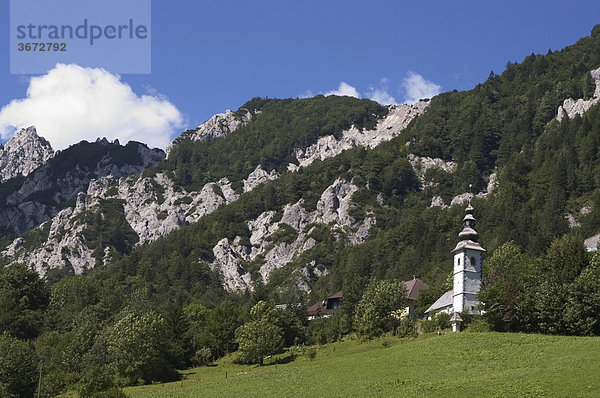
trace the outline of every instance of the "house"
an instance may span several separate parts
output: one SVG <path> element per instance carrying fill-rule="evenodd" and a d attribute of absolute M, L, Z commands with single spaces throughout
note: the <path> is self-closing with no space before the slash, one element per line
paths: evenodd
<path fill-rule="evenodd" d="M 419 294 L 420 290 L 425 290 L 429 288 L 425 283 L 415 276 L 413 276 L 413 279 L 408 281 L 404 281 L 405 286 L 407 291 L 407 301 L 408 299 L 407 307 L 401 311 L 400 316 L 402 317 L 407 316 L 415 317 L 415 311 L 414 313 L 415 306 L 415 302 Z"/>
<path fill-rule="evenodd" d="M 343 292 L 340 291 L 320 302 L 316 303 L 309 307 L 307 311 L 309 321 L 319 316 L 326 317 L 341 310 L 342 304 Z M 407 292 L 408 305 L 398 313 L 400 317 L 407 316 L 414 316 L 414 312 L 415 302 L 421 289 L 428 289 L 428 287 L 425 283 L 415 276 L 412 279 L 404 282 Z"/>
<path fill-rule="evenodd" d="M 460 240 L 453 251 L 454 255 L 453 280 L 453 289 L 446 292 L 424 312 L 430 320 L 435 313 L 444 312 L 452 315 L 453 331 L 459 331 L 461 319 L 458 313 L 480 314 L 479 303 L 477 296 L 481 288 L 482 280 L 481 272 L 482 266 L 483 254 L 486 250 L 478 243 L 479 234 L 474 230 L 475 223 L 474 210 L 469 201 L 463 220 L 463 229 L 458 235 Z"/>
<path fill-rule="evenodd" d="M 327 317 L 334 313 L 339 312 L 341 309 L 343 293 L 342 291 L 338 291 L 338 292 L 331 296 L 325 299 L 321 302 L 316 303 L 309 307 L 307 311 L 309 321 L 315 318 L 320 316 Z"/>

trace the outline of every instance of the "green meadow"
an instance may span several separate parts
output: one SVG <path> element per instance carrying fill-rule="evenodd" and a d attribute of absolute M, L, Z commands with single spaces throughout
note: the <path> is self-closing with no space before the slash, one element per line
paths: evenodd
<path fill-rule="evenodd" d="M 367 341 L 352 339 L 328 345 L 306 348 L 293 358 L 289 353 L 273 358 L 262 367 L 233 364 L 231 357 L 223 358 L 213 366 L 195 368 L 185 371 L 183 381 L 126 388 L 125 392 L 132 397 L 368 397 L 587 397 L 600 396 L 600 338 L 491 333 L 465 333 L 426 335 L 413 339 L 388 337 Z"/>

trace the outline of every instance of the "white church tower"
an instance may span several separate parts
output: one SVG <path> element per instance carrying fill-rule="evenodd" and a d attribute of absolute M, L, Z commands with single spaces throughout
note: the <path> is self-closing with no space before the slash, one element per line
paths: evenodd
<path fill-rule="evenodd" d="M 481 287 L 482 278 L 481 274 L 482 270 L 482 255 L 485 251 L 478 242 L 479 235 L 475 230 L 475 219 L 473 215 L 474 210 L 469 200 L 469 203 L 465 210 L 465 215 L 463 219 L 463 229 L 458 236 L 461 239 L 453 251 L 454 255 L 453 284 L 453 313 L 459 313 L 463 312 L 473 314 L 478 314 L 481 312 L 477 308 L 479 301 L 476 296 Z"/>

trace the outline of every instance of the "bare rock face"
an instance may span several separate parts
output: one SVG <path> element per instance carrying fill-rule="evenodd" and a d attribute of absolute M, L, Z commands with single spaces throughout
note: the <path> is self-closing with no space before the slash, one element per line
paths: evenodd
<path fill-rule="evenodd" d="M 278 173 L 273 169 L 269 174 L 262 168 L 260 163 L 253 172 L 249 174 L 248 178 L 244 180 L 244 186 L 243 191 L 248 192 L 252 190 L 256 187 L 269 181 L 275 180 L 279 177 Z"/>
<path fill-rule="evenodd" d="M 495 191 L 498 187 L 499 183 L 498 179 L 497 174 L 495 171 L 494 173 L 490 174 L 488 181 L 487 188 L 487 194 L 489 194 Z"/>
<path fill-rule="evenodd" d="M 598 251 L 598 248 L 600 244 L 600 234 L 596 234 L 584 240 L 584 245 L 586 249 L 586 251 L 590 252 L 594 252 Z"/>
<path fill-rule="evenodd" d="M 16 240 L 2 253 L 13 261 L 21 260 L 34 265 L 41 274 L 52 268 L 70 267 L 77 273 L 82 272 L 100 261 L 110 261 L 111 247 L 101 248 L 104 254 L 92 250 L 81 236 L 85 226 L 80 222 L 82 213 L 93 215 L 108 199 L 122 202 L 123 217 L 139 238 L 138 245 L 152 241 L 182 226 L 195 222 L 219 207 L 236 201 L 239 197 L 226 178 L 206 184 L 200 191 L 188 191 L 176 185 L 168 175 L 160 173 L 151 176 L 125 173 L 107 159 L 97 178 L 80 177 L 77 173 L 67 179 L 74 195 L 81 191 L 81 187 L 88 187 L 78 197 L 75 206 L 62 210 L 44 226 L 50 230 L 42 249 L 27 253 L 22 240 Z M 367 239 L 370 230 L 376 223 L 375 217 L 368 217 L 360 223 L 349 215 L 352 194 L 359 189 L 350 181 L 339 179 L 322 192 L 315 211 L 307 211 L 302 200 L 284 206 L 280 220 L 274 211 L 268 211 L 247 223 L 250 234 L 250 245 L 244 246 L 239 237 L 233 240 L 221 239 L 213 249 L 214 259 L 209 265 L 222 276 L 224 286 L 230 290 L 241 290 L 253 287 L 251 276 L 243 267 L 247 261 L 262 261 L 258 274 L 266 283 L 272 271 L 280 268 L 317 244 L 311 233 L 310 224 L 327 224 L 334 232 L 335 239 L 344 239 L 350 244 L 358 244 Z M 307 155 L 299 168 L 315 160 L 334 156 L 344 150 L 358 145 L 371 148 L 396 136 L 417 115 L 425 110 L 429 103 L 423 102 L 415 105 L 392 106 L 387 117 L 381 120 L 375 130 L 369 131 L 350 130 L 341 134 L 343 139 L 334 139 L 335 143 L 324 148 L 318 143 L 302 151 L 302 156 Z M 228 112 L 216 115 L 197 129 L 186 133 L 172 143 L 171 149 L 184 139 L 207 141 L 229 134 L 249 121 L 252 116 L 248 111 L 244 114 Z M 275 170 L 268 172 L 259 165 L 243 182 L 245 192 L 279 177 Z M 14 202 L 36 190 L 46 189 L 48 181 L 42 177 L 32 176 L 23 192 L 15 194 Z M 276 232 L 292 227 L 297 235 L 287 236 L 284 241 L 273 240 Z M 158 161 L 152 152 L 139 152 L 144 164 L 153 165 Z M 25 204 L 29 213 L 47 214 L 42 204 Z M 298 270 L 298 284 L 304 288 L 308 286 Z M 319 140 L 321 144 L 335 137 L 324 137 Z M 318 264 L 304 266 L 313 272 Z"/>
<path fill-rule="evenodd" d="M 488 178 L 488 182 L 486 192 L 480 192 L 474 195 L 473 193 L 463 193 L 456 196 L 451 200 L 450 206 L 461 205 L 467 202 L 473 198 L 485 198 L 489 195 L 493 193 L 498 187 L 499 183 L 497 177 L 497 172 L 493 172 Z M 434 207 L 433 201 L 430 207 Z"/>
<path fill-rule="evenodd" d="M 236 113 L 229 110 L 224 113 L 219 113 L 214 115 L 208 120 L 193 130 L 187 130 L 167 146 L 167 154 L 177 145 L 182 141 L 186 139 L 189 139 L 193 141 L 209 141 L 229 134 L 247 123 L 252 119 L 252 115 L 249 111 L 245 110 Z"/>
<path fill-rule="evenodd" d="M 86 210 L 85 202 L 85 196 L 82 192 L 77 198 L 77 202 L 74 208 L 67 208 L 61 211 L 52 219 L 37 227 L 39 231 L 47 231 L 47 238 L 45 244 L 40 246 L 29 252 L 20 250 L 24 242 L 22 238 L 18 238 L 1 254 L 6 257 L 12 258 L 14 262 L 29 264 L 32 269 L 43 275 L 50 269 L 68 267 L 75 273 L 79 274 L 95 266 L 96 262 L 91 250 L 85 245 L 85 239 L 82 233 L 87 226 L 76 217 Z"/>
<path fill-rule="evenodd" d="M 339 225 L 353 226 L 354 220 L 348 213 L 351 203 L 351 197 L 359 188 L 345 180 L 338 178 L 335 182 L 324 191 L 317 204 L 317 209 L 321 214 L 322 222 L 326 224 L 333 223 Z"/>
<path fill-rule="evenodd" d="M 593 80 L 594 79 L 596 86 L 595 91 L 592 98 L 585 100 L 580 98 L 576 100 L 569 98 L 564 100 L 563 105 L 559 106 L 557 113 L 557 120 L 561 121 L 565 115 L 572 119 L 576 115 L 582 115 L 592 106 L 600 101 L 600 68 L 590 71 Z"/>
<path fill-rule="evenodd" d="M 413 154 L 409 154 L 408 159 L 423 187 L 431 186 L 431 182 L 427 181 L 425 176 L 427 171 L 432 168 L 437 168 L 450 173 L 454 172 L 456 168 L 456 163 L 451 161 L 445 161 L 441 159 L 437 158 L 424 157 L 420 157 Z"/>
<path fill-rule="evenodd" d="M 51 147 L 50 143 L 38 135 L 35 127 L 33 126 L 20 130 L 5 144 L 4 149 L 0 149 L 0 182 L 2 182 L 20 175 L 26 176 L 50 159 L 54 156 L 54 152 Z"/>
<path fill-rule="evenodd" d="M 64 207 L 64 203 L 76 197 L 79 193 L 87 190 L 91 181 L 107 176 L 119 177 L 137 173 L 163 159 L 165 155 L 163 151 L 158 149 L 151 149 L 140 143 L 129 143 L 126 147 L 102 141 L 93 144 L 82 142 L 58 153 L 20 180 L 12 179 L 14 183 L 10 190 L 4 190 L 0 197 L 0 240 L 26 232 L 55 216 Z M 83 148 L 92 154 L 88 157 L 81 157 L 78 153 Z M 125 153 L 131 158 L 114 160 L 113 155 L 122 157 Z M 27 137 L 32 137 L 31 130 Z"/>
<path fill-rule="evenodd" d="M 236 252 L 235 247 L 231 245 L 228 239 L 224 238 L 213 248 L 214 260 L 210 265 L 212 270 L 220 273 L 224 282 L 226 289 L 233 291 L 237 291 L 249 289 L 251 286 L 251 276 L 243 270 L 239 257 L 239 253 Z"/>
<path fill-rule="evenodd" d="M 581 225 L 572 214 L 569 213 L 564 216 L 567 221 L 569 228 L 575 228 L 581 226 Z"/>
<path fill-rule="evenodd" d="M 433 196 L 432 199 L 430 207 L 438 207 L 442 208 L 442 209 L 447 207 L 444 202 L 442 197 L 440 196 Z"/>
<path fill-rule="evenodd" d="M 461 205 L 465 204 L 466 203 L 471 200 L 474 196 L 472 193 L 463 193 L 454 197 L 451 201 L 450 206 Z"/>
<path fill-rule="evenodd" d="M 239 236 L 232 245 L 224 238 L 212 249 L 216 259 L 208 265 L 221 274 L 225 288 L 233 291 L 238 290 L 253 289 L 253 282 L 249 274 L 243 267 L 243 262 L 265 258 L 259 270 L 261 280 L 265 283 L 269 281 L 271 273 L 298 258 L 301 254 L 314 247 L 318 242 L 310 236 L 315 227 L 309 228 L 314 224 L 326 224 L 336 231 L 336 239 L 346 239 L 349 244 L 359 244 L 365 241 L 371 228 L 377 223 L 374 217 L 367 217 L 362 223 L 354 219 L 347 213 L 351 204 L 351 195 L 358 190 L 357 186 L 343 179 L 338 179 L 322 192 L 315 211 L 309 212 L 305 209 L 303 200 L 285 206 L 280 221 L 274 221 L 276 212 L 272 211 L 265 212 L 247 223 L 250 234 L 250 246 L 241 246 Z M 321 270 L 314 262 L 306 265 L 297 274 L 296 286 L 307 292 L 311 289 L 306 280 L 325 274 L 326 270 Z M 271 238 L 283 227 L 293 228 L 298 234 L 294 240 L 279 242 Z"/>
<path fill-rule="evenodd" d="M 360 130 L 354 127 L 349 130 L 342 132 L 339 138 L 333 135 L 322 137 L 314 144 L 304 149 L 296 149 L 295 154 L 300 166 L 305 167 L 317 160 L 322 160 L 336 156 L 345 150 L 360 146 L 372 149 L 384 141 L 388 141 L 395 137 L 417 116 L 422 113 L 427 109 L 429 102 L 425 101 L 421 101 L 415 104 L 407 104 L 391 105 L 387 116 L 379 121 L 375 130 Z M 290 164 L 287 169 L 291 171 L 296 171 L 296 165 Z"/>

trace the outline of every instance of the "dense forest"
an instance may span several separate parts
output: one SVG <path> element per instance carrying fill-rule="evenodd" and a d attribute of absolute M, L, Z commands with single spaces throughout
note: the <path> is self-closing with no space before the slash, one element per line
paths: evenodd
<path fill-rule="evenodd" d="M 400 334 L 415 333 L 414 321 L 395 321 L 386 315 L 390 305 L 401 306 L 404 296 L 397 282 L 419 275 L 431 288 L 419 298 L 417 310 L 421 312 L 449 287 L 450 253 L 457 241 L 463 207 L 431 207 L 432 198 L 440 195 L 446 204 L 473 184 L 475 192 L 484 191 L 491 173 L 498 175 L 498 186 L 491 195 L 473 198 L 481 244 L 488 250 L 481 296 L 487 314 L 472 324 L 497 330 L 585 335 L 600 335 L 600 256 L 584 252 L 583 239 L 600 231 L 600 105 L 594 105 L 583 115 L 556 121 L 556 110 L 565 98 L 589 98 L 592 94 L 590 70 L 600 67 L 600 26 L 595 27 L 591 35 L 562 50 L 529 56 L 519 63 L 508 62 L 502 74 L 490 73 L 488 79 L 471 90 L 447 92 L 432 98 L 428 111 L 416 118 L 398 137 L 371 150 L 356 148 L 293 172 L 285 172 L 288 163 L 293 162 L 293 150 L 325 134 L 337 134 L 353 125 L 370 129 L 388 110 L 371 101 L 331 96 L 297 100 L 254 99 L 241 107 L 256 113 L 255 120 L 229 136 L 209 142 L 191 142 L 174 148 L 168 159 L 144 173 L 169 172 L 182 187 L 193 189 L 223 176 L 238 183 L 259 164 L 282 173 L 279 179 L 266 183 L 190 225 L 152 243 L 132 248 L 136 238 L 128 235 L 120 256 L 112 263 L 76 277 L 53 271 L 43 278 L 21 265 L 0 268 L 0 391 L 30 396 L 36 389 L 37 375 L 43 369 L 42 394 L 49 397 L 67 389 L 76 390 L 83 396 L 121 396 L 117 386 L 178 379 L 177 369 L 208 363 L 239 348 L 239 361 L 252 363 L 261 361 L 264 354 L 286 347 L 332 341 L 352 331 L 368 336 L 394 331 Z M 266 286 L 257 282 L 253 291 L 232 293 L 223 289 L 219 275 L 209 268 L 213 246 L 223 237 L 249 239 L 247 221 L 270 209 L 280 214 L 284 205 L 303 199 L 307 210 L 315 209 L 320 194 L 340 176 L 352 181 L 359 189 L 353 196 L 352 216 L 359 220 L 371 215 L 378 220 L 365 243 L 353 246 L 344 240 L 344 231 L 333 231 L 324 224 L 312 230 L 315 246 L 272 274 Z M 342 314 L 307 323 L 305 306 L 339 290 L 345 291 Z M 425 175 L 430 184 L 421 184 L 406 155 L 411 154 L 451 160 L 458 164 L 454 173 L 431 168 Z M 329 273 L 311 281 L 312 293 L 303 295 L 294 285 L 292 275 L 299 267 L 313 260 Z M 251 343 L 264 335 L 271 344 L 258 353 Z M 577 222 L 570 226 L 565 215 L 571 214 Z M 274 304 L 289 304 L 284 310 L 274 310 Z"/>

